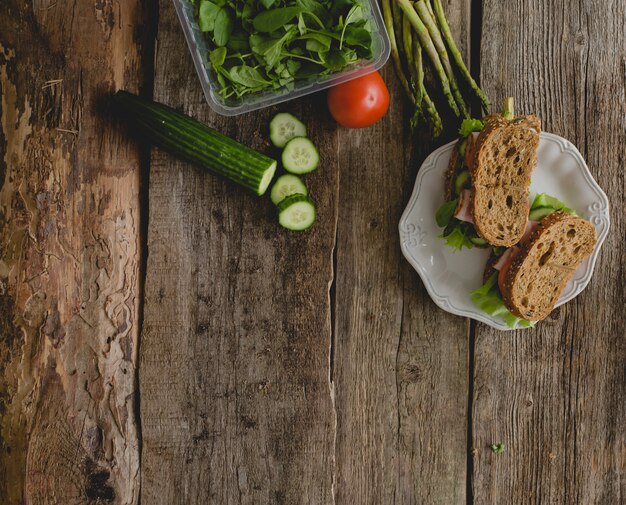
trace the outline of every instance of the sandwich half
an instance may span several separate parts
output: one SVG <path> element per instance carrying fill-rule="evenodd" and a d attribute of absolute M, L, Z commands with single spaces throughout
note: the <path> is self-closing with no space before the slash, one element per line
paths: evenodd
<path fill-rule="evenodd" d="M 536 196 L 531 207 L 530 216 L 523 238 L 518 244 L 509 248 L 494 248 L 485 270 L 483 286 L 470 295 L 474 303 L 490 315 L 501 316 L 510 327 L 525 327 L 546 318 L 554 308 L 568 280 L 584 260 L 592 253 L 597 241 L 595 226 L 588 221 L 578 216 L 557 199 L 543 194 Z"/>
<path fill-rule="evenodd" d="M 537 164 L 537 154 L 541 124 L 539 119 L 533 115 L 515 117 L 509 109 L 513 107 L 508 101 L 503 114 L 490 115 L 481 120 L 464 120 L 460 131 L 461 137 L 452 153 L 444 183 L 446 203 L 436 212 L 437 224 L 445 229 L 442 235 L 448 245 L 457 249 L 491 245 L 509 247 L 520 241 L 526 229 L 529 209 L 529 189 L 531 175 Z"/>

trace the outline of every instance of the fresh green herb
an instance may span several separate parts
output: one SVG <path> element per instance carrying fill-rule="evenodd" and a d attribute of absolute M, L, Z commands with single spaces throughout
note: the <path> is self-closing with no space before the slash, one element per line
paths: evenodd
<path fill-rule="evenodd" d="M 439 227 L 445 228 L 449 223 L 453 216 L 457 205 L 457 201 L 458 200 L 454 199 L 443 204 L 437 211 L 435 217 L 437 223 Z"/>
<path fill-rule="evenodd" d="M 501 293 L 499 289 L 497 281 L 498 277 L 498 271 L 495 271 L 488 279 L 485 284 L 470 294 L 471 299 L 476 306 L 489 315 L 501 317 L 510 328 L 525 328 L 532 327 L 535 323 L 518 318 L 511 313 L 509 311 L 504 304 Z"/>
<path fill-rule="evenodd" d="M 575 214 L 574 210 L 566 206 L 566 204 L 556 198 L 551 196 L 544 193 L 538 193 L 535 197 L 531 206 L 531 210 L 536 210 L 540 208 L 551 208 L 554 212 L 558 211 L 562 211 L 571 214 Z"/>
<path fill-rule="evenodd" d="M 467 137 L 473 132 L 480 132 L 484 128 L 484 124 L 482 120 L 478 119 L 474 119 L 470 118 L 471 119 L 464 119 L 459 130 L 459 134 L 463 137 Z"/>
<path fill-rule="evenodd" d="M 500 454 L 504 452 L 505 448 L 505 444 L 501 443 L 497 443 L 499 444 L 492 444 L 490 447 L 493 453 L 496 454 Z"/>
<path fill-rule="evenodd" d="M 456 250 L 461 250 L 462 248 L 473 249 L 476 245 L 471 238 L 478 238 L 473 226 L 469 223 L 453 219 L 452 219 L 449 225 L 439 237 L 445 240 L 446 245 Z"/>
<path fill-rule="evenodd" d="M 207 34 L 210 46 L 209 59 L 219 85 L 218 93 L 224 99 L 236 100 L 247 94 L 282 88 L 292 88 L 297 81 L 338 71 L 358 61 L 372 59 L 372 30 L 368 14 L 369 2 L 365 0 L 259 0 L 240 0 L 233 2 L 222 0 L 190 0 L 195 4 L 200 30 Z"/>

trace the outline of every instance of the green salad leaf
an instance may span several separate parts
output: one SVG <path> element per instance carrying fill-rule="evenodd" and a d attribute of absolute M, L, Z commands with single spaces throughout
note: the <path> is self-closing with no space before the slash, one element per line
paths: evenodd
<path fill-rule="evenodd" d="M 470 293 L 470 297 L 474 304 L 484 312 L 492 316 L 501 317 L 510 328 L 526 328 L 534 326 L 533 322 L 518 318 L 509 311 L 504 304 L 497 282 L 498 274 L 496 270 L 487 280 L 483 286 Z"/>
<path fill-rule="evenodd" d="M 530 220 L 539 221 L 556 211 L 560 211 L 571 214 L 576 215 L 576 212 L 572 209 L 566 206 L 566 204 L 556 198 L 544 193 L 538 193 L 535 197 L 531 206 L 529 217 Z"/>
<path fill-rule="evenodd" d="M 456 199 L 446 202 L 440 206 L 435 215 L 435 219 L 438 226 L 444 228 L 444 232 L 438 237 L 445 240 L 446 245 L 456 250 L 460 250 L 464 247 L 470 249 L 479 245 L 484 245 L 485 241 L 478 236 L 473 225 L 467 222 L 461 221 L 453 217 L 457 204 L 458 199 Z"/>
<path fill-rule="evenodd" d="M 257 31 L 270 33 L 275 31 L 291 22 L 293 18 L 299 15 L 302 10 L 299 6 L 295 6 L 291 7 L 287 7 L 272 9 L 260 12 L 253 20 L 253 26 Z"/>
<path fill-rule="evenodd" d="M 200 30 L 206 33 L 209 44 L 209 61 L 219 85 L 218 93 L 224 99 L 236 100 L 250 93 L 293 86 L 295 81 L 328 74 L 338 71 L 361 60 L 372 59 L 372 28 L 369 19 L 370 3 L 364 0 L 251 0 L 188 0 L 194 5 Z M 224 48 L 226 52 L 216 52 L 220 48 Z"/>
<path fill-rule="evenodd" d="M 454 214 L 457 204 L 457 199 L 449 201 L 440 206 L 436 213 L 435 218 L 438 226 L 444 228 L 448 225 Z"/>
<path fill-rule="evenodd" d="M 474 119 L 470 118 L 471 119 L 464 119 L 459 130 L 459 134 L 463 137 L 467 137 L 473 132 L 480 132 L 484 128 L 484 124 L 482 120 L 478 119 Z"/>
<path fill-rule="evenodd" d="M 468 223 L 457 221 L 457 223 L 445 230 L 443 235 L 438 236 L 446 241 L 446 245 L 456 250 L 460 250 L 464 247 L 470 249 L 477 245 L 471 240 L 473 234 L 467 228 Z"/>

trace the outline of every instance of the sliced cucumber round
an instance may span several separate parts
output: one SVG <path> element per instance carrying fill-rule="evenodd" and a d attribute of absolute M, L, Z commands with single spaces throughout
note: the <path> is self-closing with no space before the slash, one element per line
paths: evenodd
<path fill-rule="evenodd" d="M 304 124 L 291 114 L 287 113 L 279 113 L 270 121 L 270 138 L 272 142 L 276 147 L 283 148 L 289 140 L 295 137 L 301 137 L 306 136 L 306 128 Z"/>
<path fill-rule="evenodd" d="M 470 176 L 469 171 L 466 170 L 459 173 L 456 177 L 454 182 L 455 186 L 455 195 L 459 195 L 464 188 L 470 180 Z"/>
<path fill-rule="evenodd" d="M 290 174 L 285 174 L 278 178 L 272 187 L 270 195 L 272 201 L 276 206 L 287 197 L 296 194 L 308 195 L 308 189 L 304 183 L 298 176 Z"/>
<path fill-rule="evenodd" d="M 475 245 L 480 247 L 485 246 L 487 245 L 487 241 L 483 238 L 479 237 L 470 237 L 470 241 Z"/>
<path fill-rule="evenodd" d="M 294 194 L 286 198 L 278 204 L 278 216 L 280 225 L 290 230 L 299 231 L 307 229 L 314 223 L 316 216 L 316 212 L 314 203 L 308 196 L 301 194 Z"/>
<path fill-rule="evenodd" d="M 311 172 L 317 168 L 320 159 L 318 151 L 310 139 L 303 137 L 295 137 L 286 144 L 282 154 L 282 159 L 283 167 L 289 172 L 296 174 L 305 174 Z"/>

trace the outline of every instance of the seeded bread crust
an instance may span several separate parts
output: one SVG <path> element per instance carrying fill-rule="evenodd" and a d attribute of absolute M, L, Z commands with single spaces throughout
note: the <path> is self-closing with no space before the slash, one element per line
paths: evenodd
<path fill-rule="evenodd" d="M 548 316 L 557 302 L 568 280 L 578 267 L 592 252 L 597 241 L 595 226 L 589 222 L 579 217 L 561 212 L 555 212 L 541 221 L 540 225 L 532 234 L 527 242 L 513 260 L 504 280 L 501 290 L 504 302 L 510 312 L 518 317 L 533 321 L 541 320 Z"/>
<path fill-rule="evenodd" d="M 444 179 L 444 197 L 446 202 L 452 200 L 453 191 L 454 183 L 454 177 L 456 173 L 459 161 L 461 156 L 458 149 L 459 146 L 463 139 L 460 139 L 455 145 L 449 161 L 448 167 Z"/>
<path fill-rule="evenodd" d="M 472 184 L 474 191 L 472 212 L 476 229 L 479 235 L 487 240 L 490 244 L 509 247 L 518 243 L 525 231 L 529 210 L 529 193 L 530 177 L 537 164 L 537 151 L 539 143 L 540 121 L 536 116 L 519 116 L 510 121 L 497 114 L 485 117 L 485 126 L 477 141 L 476 156 L 471 170 Z"/>
<path fill-rule="evenodd" d="M 487 281 L 496 270 L 494 267 L 499 258 L 492 250 L 485 266 L 485 269 L 483 275 L 483 284 L 487 282 Z"/>

